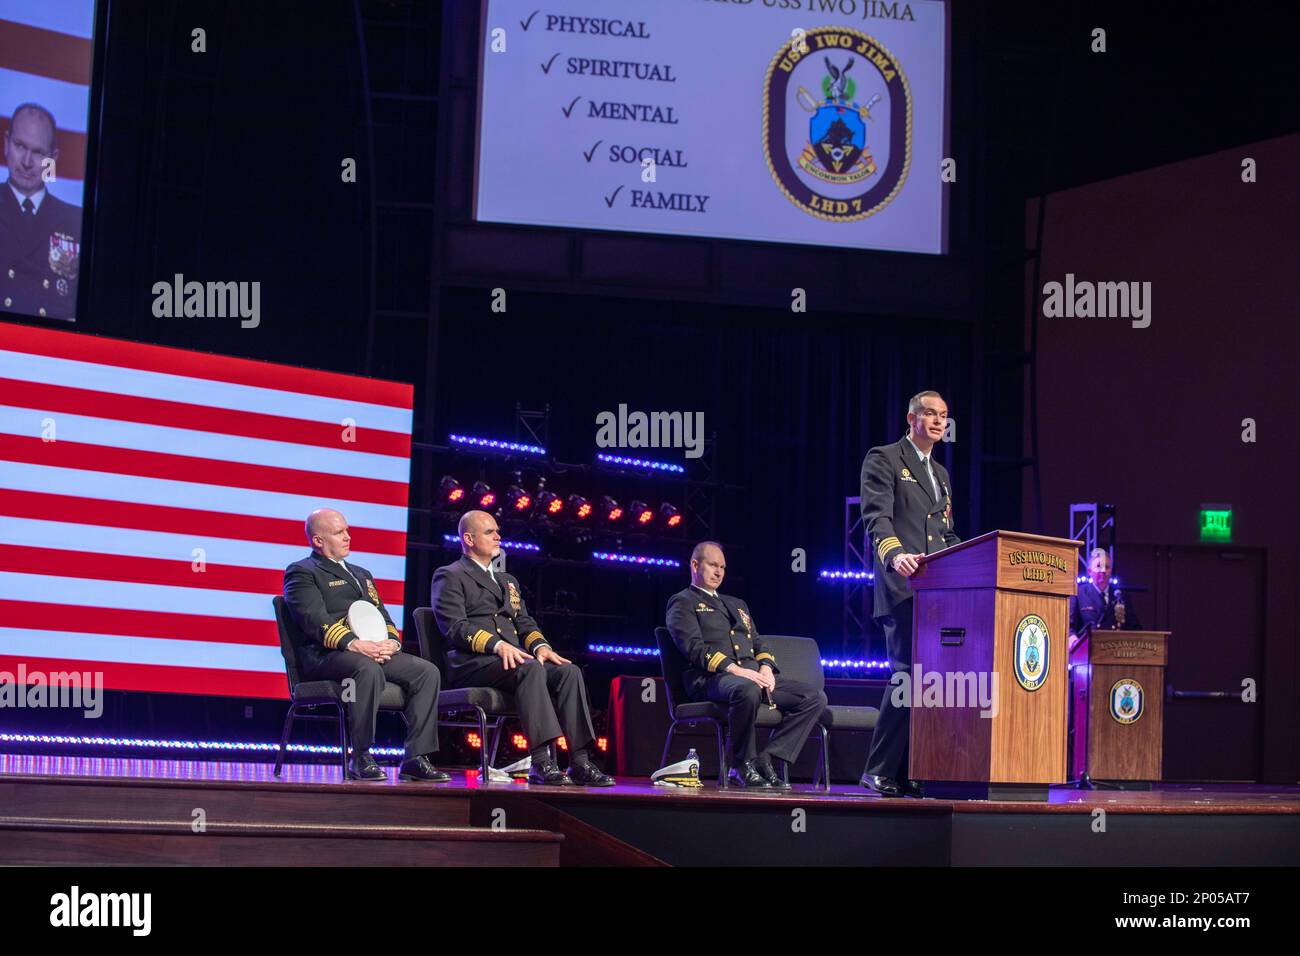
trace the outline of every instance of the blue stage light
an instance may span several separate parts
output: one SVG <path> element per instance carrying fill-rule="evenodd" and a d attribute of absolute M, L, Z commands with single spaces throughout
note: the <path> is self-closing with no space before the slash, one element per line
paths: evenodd
<path fill-rule="evenodd" d="M 682 474 L 687 470 L 681 465 L 644 459 L 601 453 L 596 454 L 597 461 L 622 467 L 631 467 Z"/>
<path fill-rule="evenodd" d="M 888 660 L 855 659 L 821 659 L 822 668 L 852 670 L 891 670 Z"/>
<path fill-rule="evenodd" d="M 605 644 L 589 644 L 587 648 L 589 653 L 599 656 L 633 656 L 642 657 L 659 656 L 659 648 L 651 647 Z"/>
<path fill-rule="evenodd" d="M 502 548 L 507 551 L 523 551 L 540 553 L 541 549 L 538 545 L 532 543 L 519 541 L 512 541 L 503 539 L 500 543 Z M 453 548 L 459 547 L 459 538 L 456 534 L 448 533 L 444 533 L 443 538 L 445 543 Z"/>
<path fill-rule="evenodd" d="M 605 552 L 593 552 L 591 557 L 599 561 L 646 566 L 679 568 L 681 564 L 676 559 L 660 558 L 647 556 Z"/>
<path fill-rule="evenodd" d="M 543 456 L 547 454 L 546 449 L 538 446 L 507 441 L 455 434 L 450 434 L 449 438 L 452 443 L 488 450 L 529 454 Z"/>
<path fill-rule="evenodd" d="M 68 735 L 23 734 L 0 733 L 0 743 L 50 744 L 101 747 L 118 747 L 149 750 L 179 750 L 257 752 L 274 753 L 279 751 L 279 742 L 258 742 L 171 740 L 136 738 L 99 737 Z M 286 748 L 287 752 L 329 755 L 339 755 L 338 745 L 290 744 Z M 371 746 L 371 752 L 384 756 L 397 756 L 405 754 L 403 748 Z"/>
<path fill-rule="evenodd" d="M 836 581 L 845 580 L 874 580 L 874 573 L 865 571 L 853 570 L 822 570 L 819 575 L 819 579 L 824 580 L 832 580 Z"/>

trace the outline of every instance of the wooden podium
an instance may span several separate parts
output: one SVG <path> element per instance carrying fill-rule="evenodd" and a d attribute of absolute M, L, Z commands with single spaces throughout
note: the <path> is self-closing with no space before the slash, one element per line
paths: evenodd
<path fill-rule="evenodd" d="M 1070 654 L 1070 677 L 1073 706 L 1071 761 L 1072 776 L 1086 783 L 1087 779 L 1145 784 L 1162 779 L 1164 682 L 1170 632 L 1094 629 L 1078 642 Z"/>
<path fill-rule="evenodd" d="M 927 797 L 1046 800 L 1048 784 L 1067 782 L 1068 669 L 1067 664 L 1068 600 L 1075 593 L 1078 541 L 1006 531 L 994 531 L 925 557 L 910 582 L 914 592 L 910 776 L 925 783 Z M 926 694 L 935 687 L 936 673 L 941 683 L 939 693 Z"/>

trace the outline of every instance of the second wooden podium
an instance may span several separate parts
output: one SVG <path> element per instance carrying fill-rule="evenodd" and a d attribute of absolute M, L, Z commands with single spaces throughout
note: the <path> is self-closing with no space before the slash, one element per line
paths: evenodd
<path fill-rule="evenodd" d="M 1068 664 L 1067 660 L 1068 600 L 1075 593 L 1078 541 L 1006 531 L 994 531 L 925 557 L 910 581 L 915 594 L 910 708 L 910 777 L 924 782 L 927 796 L 1002 799 L 1046 800 L 1048 784 L 1067 782 Z"/>

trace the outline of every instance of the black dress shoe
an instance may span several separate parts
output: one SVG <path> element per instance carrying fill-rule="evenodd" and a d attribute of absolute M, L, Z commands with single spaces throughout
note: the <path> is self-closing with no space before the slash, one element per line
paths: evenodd
<path fill-rule="evenodd" d="M 898 782 L 892 778 L 869 774 L 864 774 L 860 782 L 862 786 L 886 797 L 898 797 L 902 796 L 901 788 Z"/>
<path fill-rule="evenodd" d="M 746 761 L 736 766 L 731 767 L 728 773 L 729 783 L 740 787 L 758 789 L 770 789 L 768 781 L 759 771 L 753 761 Z"/>
<path fill-rule="evenodd" d="M 528 783 L 533 784 L 553 786 L 570 786 L 572 782 L 553 761 L 536 761 L 531 765 L 527 779 Z"/>
<path fill-rule="evenodd" d="M 451 775 L 447 773 L 436 769 L 426 756 L 421 755 L 404 761 L 399 768 L 399 779 L 430 782 L 447 782 L 451 780 Z"/>
<path fill-rule="evenodd" d="M 352 759 L 348 771 L 348 778 L 367 781 L 381 781 L 387 779 L 385 772 L 381 769 L 369 752 L 356 752 Z"/>
<path fill-rule="evenodd" d="M 616 779 L 604 773 L 593 763 L 588 762 L 582 764 L 572 765 L 569 770 L 569 777 L 572 783 L 582 786 L 597 787 L 608 787 L 616 785 Z"/>
<path fill-rule="evenodd" d="M 781 775 L 777 773 L 771 760 L 759 758 L 754 764 L 758 772 L 772 789 L 785 790 L 792 790 L 791 786 Z"/>
<path fill-rule="evenodd" d="M 906 796 L 924 798 L 924 791 L 922 783 L 919 781 L 909 779 L 901 782 L 901 792 Z"/>

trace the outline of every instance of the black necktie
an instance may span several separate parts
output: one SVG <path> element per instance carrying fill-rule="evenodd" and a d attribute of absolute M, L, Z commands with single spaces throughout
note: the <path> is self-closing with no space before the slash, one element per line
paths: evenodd
<path fill-rule="evenodd" d="M 34 204 L 30 197 L 25 197 L 22 203 L 22 208 L 25 215 L 32 217 L 34 217 L 36 213 L 36 209 Z"/>

